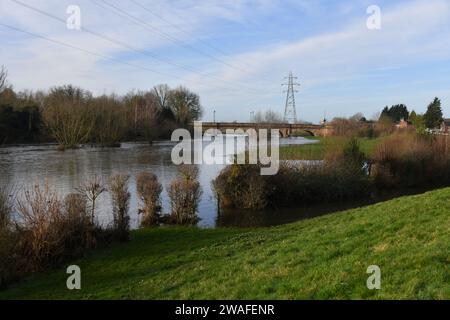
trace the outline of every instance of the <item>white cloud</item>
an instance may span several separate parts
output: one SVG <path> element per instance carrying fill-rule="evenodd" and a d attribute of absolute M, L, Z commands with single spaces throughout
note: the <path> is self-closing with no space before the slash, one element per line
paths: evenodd
<path fill-rule="evenodd" d="M 25 37 L 0 27 L 0 64 L 6 64 L 10 71 L 11 81 L 17 88 L 44 88 L 69 82 L 88 88 L 96 93 L 116 91 L 122 93 L 133 88 L 147 88 L 160 82 L 166 82 L 172 85 L 183 84 L 199 92 L 208 112 L 216 108 L 218 117 L 226 120 L 247 119 L 247 113 L 258 107 L 282 109 L 283 99 L 280 83 L 289 70 L 298 73 L 303 85 L 299 100 L 303 109 L 313 110 L 306 118 L 319 120 L 325 108 L 341 112 L 344 105 L 349 105 L 349 112 L 356 111 L 350 106 L 364 103 L 373 108 L 386 101 L 369 95 L 365 98 L 358 96 L 347 87 L 339 96 L 329 96 L 336 93 L 335 87 L 344 88 L 342 84 L 355 85 L 358 81 L 378 76 L 384 72 L 394 72 L 405 67 L 442 59 L 450 59 L 450 12 L 448 0 L 402 2 L 401 4 L 382 7 L 383 28 L 379 31 L 367 30 L 365 9 L 352 21 L 329 24 L 335 29 L 324 25 L 321 32 L 313 36 L 288 42 L 281 38 L 260 48 L 246 47 L 244 53 L 231 57 L 216 55 L 238 68 L 230 68 L 170 41 L 150 31 L 121 18 L 109 11 L 102 10 L 87 0 L 78 0 L 82 13 L 82 23 L 92 30 L 126 42 L 140 49 L 157 52 L 163 57 L 169 56 L 178 63 L 187 64 L 214 76 L 206 78 L 172 65 L 155 61 L 142 55 L 131 54 L 130 50 L 83 32 L 69 31 L 61 24 L 6 0 L 0 3 L 0 20 L 18 27 L 134 64 L 177 75 L 182 79 L 162 76 L 116 63 L 109 63 L 97 57 L 48 43 L 44 40 Z M 207 1 L 187 0 L 150 2 L 142 0 L 136 0 L 148 7 L 163 19 L 142 10 L 128 1 L 106 0 L 147 22 L 152 26 L 189 43 L 215 36 L 208 28 L 224 21 L 253 25 L 254 18 L 277 13 L 287 3 L 274 0 L 237 0 L 231 1 L 213 0 Z M 289 0 L 289 4 L 298 8 L 297 14 L 327 14 L 320 1 Z M 60 17 L 65 17 L 65 8 L 74 1 L 34 1 L 28 3 Z M 348 4 L 340 7 L 342 15 L 353 11 Z M 398 97 L 385 95 L 387 101 Z M 420 100 L 427 95 L 422 93 Z"/>

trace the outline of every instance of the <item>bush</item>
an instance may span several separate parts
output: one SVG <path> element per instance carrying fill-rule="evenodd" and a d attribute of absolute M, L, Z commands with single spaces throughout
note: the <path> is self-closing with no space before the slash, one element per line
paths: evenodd
<path fill-rule="evenodd" d="M 143 172 L 137 176 L 136 181 L 137 192 L 143 204 L 143 208 L 139 209 L 139 213 L 143 215 L 141 223 L 142 227 L 149 227 L 153 226 L 157 224 L 162 209 L 160 196 L 162 191 L 162 185 L 160 184 L 156 175 L 152 173 Z"/>
<path fill-rule="evenodd" d="M 51 190 L 46 186 L 42 187 L 37 184 L 33 190 L 25 192 L 24 197 L 18 201 L 18 220 L 5 232 L 1 232 L 0 255 L 1 283 L 4 285 L 29 273 L 39 271 L 51 266 L 57 265 L 64 261 L 79 256 L 87 250 L 97 245 L 97 237 L 99 229 L 94 225 L 88 212 L 85 198 L 79 194 L 69 194 L 64 201 L 60 200 L 56 193 Z"/>
<path fill-rule="evenodd" d="M 386 139 L 379 144 L 376 149 L 373 158 L 373 167 L 372 174 L 376 183 L 379 188 L 406 187 L 418 187 L 433 184 L 443 185 L 450 183 L 450 142 L 447 136 L 432 136 L 428 137 L 412 133 L 407 133 L 403 134 L 396 134 Z"/>
<path fill-rule="evenodd" d="M 14 244 L 16 240 L 13 233 L 11 229 L 11 222 L 12 202 L 9 191 L 8 193 L 9 188 L 0 185 L 0 289 L 5 286 L 8 282 L 12 280 L 14 273 Z"/>
<path fill-rule="evenodd" d="M 36 185 L 32 191 L 25 191 L 25 200 L 21 200 L 18 207 L 19 219 L 20 222 L 17 227 L 19 232 L 18 255 L 21 259 L 18 261 L 20 270 L 24 272 L 32 272 L 39 271 L 51 261 L 59 261 L 64 254 L 65 237 L 64 228 L 64 215 L 63 206 L 56 193 L 49 190 L 48 186 L 42 187 Z"/>
<path fill-rule="evenodd" d="M 197 180 L 198 174 L 198 168 L 191 166 L 181 166 L 179 172 L 179 177 L 172 181 L 168 189 L 168 193 L 170 200 L 171 210 L 170 219 L 172 223 L 183 225 L 193 225 L 197 223 L 199 219 L 197 215 L 197 211 L 202 192 L 199 181 Z"/>
<path fill-rule="evenodd" d="M 118 174 L 110 177 L 109 186 L 113 202 L 113 220 L 114 226 L 113 228 L 116 234 L 118 240 L 123 241 L 129 240 L 129 233 L 130 227 L 129 223 L 130 219 L 128 212 L 129 208 L 130 194 L 128 191 L 128 184 L 129 176 L 125 175 Z"/>
<path fill-rule="evenodd" d="M 64 203 L 64 207 L 66 219 L 66 226 L 65 231 L 67 234 L 66 239 L 65 250 L 70 253 L 71 256 L 79 256 L 87 249 L 93 248 L 97 246 L 97 235 L 99 232 L 98 228 L 93 222 L 88 212 L 87 202 L 84 196 L 78 193 L 74 193 L 66 196 Z"/>
<path fill-rule="evenodd" d="M 222 207 L 234 207 L 255 210 L 267 207 L 290 206 L 308 203 L 341 201 L 360 198 L 368 195 L 372 190 L 371 184 L 368 177 L 356 162 L 348 161 L 349 155 L 342 153 L 338 155 L 328 155 L 328 159 L 324 162 L 294 163 L 285 162 L 281 164 L 278 174 L 274 176 L 261 176 L 257 165 L 233 165 L 226 167 L 214 181 L 213 186 Z"/>
<path fill-rule="evenodd" d="M 364 197 L 370 194 L 373 188 L 367 173 L 362 168 L 367 162 L 365 154 L 361 151 L 357 139 L 351 139 L 340 149 L 332 149 L 327 153 L 323 162 L 282 162 L 278 174 L 273 176 L 261 176 L 259 165 L 232 165 L 225 168 L 213 182 L 213 188 L 221 205 L 225 207 L 234 207 L 255 210 L 267 207 L 289 206 L 310 203 L 329 201 L 342 201 Z"/>
<path fill-rule="evenodd" d="M 13 205 L 12 204 L 12 197 L 9 191 L 9 188 L 0 185 L 0 230 L 5 230 L 10 227 L 11 217 L 11 213 Z"/>
<path fill-rule="evenodd" d="M 268 182 L 269 178 L 260 174 L 260 165 L 244 165 L 232 164 L 234 165 L 227 166 L 213 182 L 213 188 L 221 205 L 225 207 L 233 207 L 247 209 L 261 209 L 267 206 L 270 193 Z"/>

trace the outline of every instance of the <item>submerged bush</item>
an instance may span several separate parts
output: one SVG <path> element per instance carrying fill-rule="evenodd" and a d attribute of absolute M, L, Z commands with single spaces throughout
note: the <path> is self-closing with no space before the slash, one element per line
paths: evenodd
<path fill-rule="evenodd" d="M 128 184 L 129 176 L 125 175 L 117 174 L 110 177 L 109 186 L 113 202 L 113 228 L 116 234 L 117 238 L 121 241 L 125 241 L 129 240 L 130 223 L 130 218 L 128 213 L 129 207 L 129 203 L 131 195 L 128 191 Z"/>
<path fill-rule="evenodd" d="M 232 207 L 248 209 L 260 209 L 266 207 L 268 203 L 268 199 L 271 193 L 269 182 L 270 178 L 260 175 L 260 165 L 243 165 L 233 164 L 223 169 L 219 176 L 214 180 L 212 184 L 219 201 L 225 207 Z"/>
<path fill-rule="evenodd" d="M 143 172 L 138 175 L 136 179 L 136 183 L 137 191 L 139 197 L 143 204 L 143 208 L 138 210 L 141 215 L 142 213 L 142 218 L 141 225 L 144 227 L 150 227 L 156 225 L 161 212 L 161 200 L 160 196 L 162 191 L 162 186 L 159 182 L 157 177 L 154 173 Z"/>
<path fill-rule="evenodd" d="M 202 193 L 201 187 L 199 181 L 197 180 L 198 174 L 198 168 L 191 166 L 181 166 L 179 170 L 179 177 L 172 181 L 168 188 L 168 193 L 170 201 L 171 209 L 170 219 L 172 223 L 183 225 L 193 225 L 197 223 L 199 219 L 197 213 L 199 203 Z"/>
<path fill-rule="evenodd" d="M 88 210 L 87 202 L 84 196 L 78 193 L 73 193 L 66 196 L 64 202 L 64 207 L 67 223 L 66 227 L 67 237 L 65 248 L 66 251 L 71 252 L 71 255 L 77 256 L 81 254 L 87 249 L 96 247 L 97 243 L 97 235 L 99 231 L 98 227 L 95 225 L 90 216 Z"/>
<path fill-rule="evenodd" d="M 282 162 L 278 173 L 273 176 L 261 176 L 259 165 L 231 165 L 225 168 L 213 182 L 213 187 L 220 204 L 225 207 L 234 207 L 255 210 L 267 207 L 290 206 L 320 202 L 342 201 L 364 197 L 370 194 L 372 186 L 368 176 L 362 168 L 365 161 L 365 156 L 361 151 L 356 140 L 350 140 L 348 144 L 341 150 L 328 153 L 324 162 Z"/>

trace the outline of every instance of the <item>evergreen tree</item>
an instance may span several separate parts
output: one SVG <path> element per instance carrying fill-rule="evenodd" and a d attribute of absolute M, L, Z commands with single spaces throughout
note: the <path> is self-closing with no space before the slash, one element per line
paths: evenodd
<path fill-rule="evenodd" d="M 428 105 L 427 111 L 424 116 L 424 122 L 426 127 L 430 129 L 434 129 L 440 127 L 443 121 L 443 114 L 441 106 L 441 100 L 436 97 L 433 102 Z"/>
<path fill-rule="evenodd" d="M 398 122 L 403 119 L 407 121 L 409 118 L 409 112 L 406 105 L 402 104 L 397 104 L 399 105 L 395 105 L 390 108 L 386 106 L 383 110 L 380 118 L 390 117 L 389 118 L 393 120 L 391 121 Z"/>

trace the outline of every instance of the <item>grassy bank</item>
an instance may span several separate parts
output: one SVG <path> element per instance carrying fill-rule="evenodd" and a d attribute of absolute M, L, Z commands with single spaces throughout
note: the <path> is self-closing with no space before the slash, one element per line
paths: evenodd
<path fill-rule="evenodd" d="M 0 293 L 0 298 L 99 299 L 103 298 L 136 299 L 167 299 L 171 298 L 204 299 L 282 299 L 375 298 L 450 299 L 450 187 L 417 196 L 405 197 L 368 207 L 357 209 L 274 228 L 238 230 L 233 229 L 202 230 L 194 228 L 165 228 L 134 231 L 130 243 L 115 245 L 108 249 L 96 251 L 73 263 L 80 266 L 82 271 L 82 291 L 70 291 L 65 288 L 66 278 L 65 267 L 36 275 Z M 367 267 L 374 264 L 380 266 L 382 273 L 382 290 L 372 292 L 366 288 Z"/>
<path fill-rule="evenodd" d="M 319 141 L 313 144 L 281 146 L 280 149 L 280 158 L 284 160 L 323 160 L 326 153 L 335 150 L 341 149 L 348 139 L 341 137 L 319 137 L 310 139 Z M 374 149 L 376 145 L 380 142 L 380 138 L 358 138 L 358 140 L 361 150 L 368 155 L 370 155 Z"/>

